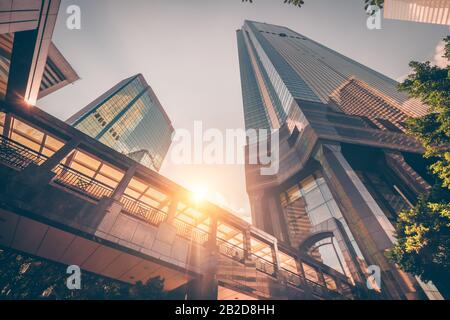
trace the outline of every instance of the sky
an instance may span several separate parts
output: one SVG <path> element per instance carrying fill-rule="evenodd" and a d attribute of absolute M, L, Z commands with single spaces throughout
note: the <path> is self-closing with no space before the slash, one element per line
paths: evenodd
<path fill-rule="evenodd" d="M 239 0 L 62 0 L 53 41 L 80 76 L 80 80 L 38 101 L 37 106 L 55 116 L 64 120 L 123 79 L 141 72 L 158 97 L 176 129 L 193 130 L 194 121 L 202 121 L 204 129 L 213 128 L 221 130 L 244 128 L 238 56 L 235 31 L 241 27 L 245 19 L 282 25 L 290 28 L 394 79 L 403 79 L 409 72 L 408 61 L 439 60 L 442 47 L 440 40 L 449 34 L 449 27 L 383 19 L 381 30 L 369 30 L 366 26 L 367 17 L 363 7 L 363 0 L 306 0 L 303 8 L 283 4 L 283 0 L 255 0 L 251 3 L 243 3 Z M 172 162 L 169 151 L 160 173 L 185 187 L 204 192 L 209 199 L 218 204 L 227 207 L 245 219 L 250 220 L 250 209 L 245 188 L 244 169 L 242 165 L 180 165 Z M 81 30 L 69 30 L 66 26 L 67 15 L 66 10 L 69 5 L 78 5 L 81 10 Z"/>

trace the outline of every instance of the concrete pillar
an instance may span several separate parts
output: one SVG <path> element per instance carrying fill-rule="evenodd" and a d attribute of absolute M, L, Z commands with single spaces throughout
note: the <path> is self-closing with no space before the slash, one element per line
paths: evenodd
<path fill-rule="evenodd" d="M 130 182 L 134 176 L 137 168 L 137 164 L 134 164 L 129 168 L 115 189 L 110 198 L 116 201 L 120 201 L 121 198 L 124 193 Z"/>
<path fill-rule="evenodd" d="M 218 220 L 216 216 L 210 216 L 210 222 L 208 239 L 208 243 L 207 247 L 211 250 L 218 250 L 217 241 L 217 234 Z"/>
<path fill-rule="evenodd" d="M 175 219 L 176 214 L 179 200 L 175 197 L 173 197 L 170 202 L 168 210 L 168 212 L 166 220 L 167 223 L 172 224 L 174 219 Z"/>
<path fill-rule="evenodd" d="M 205 258 L 201 257 L 202 276 L 190 282 L 187 288 L 187 300 L 218 300 L 218 283 L 217 276 L 219 260 L 219 253 L 217 243 L 217 217 L 211 216 L 209 235 L 208 242 L 206 247 L 207 251 Z"/>
<path fill-rule="evenodd" d="M 7 112 L 5 116 L 4 125 L 2 135 L 7 138 L 9 138 L 9 134 L 11 127 L 12 118 L 11 113 Z"/>
<path fill-rule="evenodd" d="M 218 283 L 214 275 L 209 274 L 205 274 L 205 275 L 193 280 L 187 285 L 186 300 L 218 300 Z"/>
<path fill-rule="evenodd" d="M 345 158 L 341 151 L 340 145 L 332 144 L 327 145 L 322 145 L 316 155 L 316 158 L 321 164 L 325 178 L 330 188 L 337 197 L 336 200 L 340 204 L 341 210 L 355 239 L 364 255 L 368 265 L 375 265 L 379 266 L 382 272 L 382 279 L 384 287 L 392 298 L 397 299 L 406 299 L 407 293 L 409 297 L 411 286 L 408 279 L 405 283 L 405 279 L 398 274 L 398 269 L 392 264 L 388 262 L 384 254 L 385 250 L 391 248 L 395 241 L 394 232 L 396 231 L 383 212 Z M 396 273 L 398 276 L 391 276 Z"/>
<path fill-rule="evenodd" d="M 280 264 L 278 252 L 278 248 L 277 241 L 274 241 L 274 242 L 271 247 L 272 257 L 272 259 L 274 267 L 274 276 L 277 278 L 281 277 L 280 276 Z"/>
<path fill-rule="evenodd" d="M 243 240 L 244 256 L 244 260 L 247 261 L 251 261 L 252 257 L 251 244 L 251 233 L 249 229 L 245 229 L 247 230 L 243 230 Z"/>
<path fill-rule="evenodd" d="M 135 175 L 137 164 L 133 164 L 127 171 L 109 198 L 104 198 L 99 201 L 96 208 L 96 215 L 103 218 L 99 219 L 98 224 L 97 230 L 105 233 L 109 233 L 116 220 L 120 214 L 122 210 L 123 206 L 120 200 L 134 175 Z"/>

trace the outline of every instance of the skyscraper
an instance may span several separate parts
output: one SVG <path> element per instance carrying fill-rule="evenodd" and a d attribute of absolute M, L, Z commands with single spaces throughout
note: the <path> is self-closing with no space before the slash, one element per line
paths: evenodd
<path fill-rule="evenodd" d="M 450 0 L 386 0 L 384 4 L 384 18 L 417 22 L 439 24 L 446 25 L 450 25 Z"/>
<path fill-rule="evenodd" d="M 122 81 L 81 110 L 68 119 L 67 122 L 81 131 L 114 149 L 131 157 L 154 170 L 158 171 L 170 146 L 173 129 L 171 122 L 156 96 L 141 74 L 139 74 Z M 136 158 L 137 154 L 145 154 Z"/>
<path fill-rule="evenodd" d="M 249 21 L 245 21 L 244 26 L 237 33 L 245 121 L 246 129 L 279 128 L 280 138 L 279 172 L 271 176 L 261 175 L 261 165 L 246 164 L 246 184 L 251 206 L 253 223 L 260 228 L 337 270 L 360 282 L 365 282 L 368 265 L 379 266 L 381 271 L 381 292 L 386 298 L 411 299 L 434 297 L 435 289 L 404 273 L 386 259 L 384 252 L 395 243 L 395 220 L 399 210 L 410 208 L 419 194 L 426 192 L 430 187 L 420 144 L 413 138 L 404 134 L 404 121 L 409 117 L 417 117 L 427 114 L 427 107 L 397 90 L 395 81 L 308 38 L 285 27 Z"/>

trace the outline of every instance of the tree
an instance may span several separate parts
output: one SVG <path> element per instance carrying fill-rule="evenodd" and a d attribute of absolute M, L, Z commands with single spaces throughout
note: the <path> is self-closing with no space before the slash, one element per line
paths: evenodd
<path fill-rule="evenodd" d="M 304 5 L 304 1 L 302 0 L 284 0 L 284 3 L 296 5 L 294 6 L 302 7 L 300 6 Z M 253 0 L 242 0 L 242 2 L 248 2 L 253 3 Z"/>
<path fill-rule="evenodd" d="M 390 260 L 400 266 L 403 270 L 420 277 L 425 281 L 432 281 L 446 298 L 450 298 L 450 155 L 450 69 L 434 66 L 429 62 L 410 62 L 414 72 L 399 86 L 400 90 L 408 93 L 410 97 L 419 99 L 430 108 L 430 113 L 420 118 L 407 120 L 407 130 L 421 142 L 425 150 L 424 157 L 430 159 L 433 163 L 429 168 L 431 173 L 435 175 L 436 182 L 430 193 L 420 196 L 416 204 L 412 209 L 400 212 L 397 221 L 397 243 L 387 254 Z M 446 44 L 446 50 L 443 57 L 450 58 L 450 35 L 444 40 Z"/>
<path fill-rule="evenodd" d="M 97 275 L 87 272 L 82 273 L 81 290 L 69 290 L 66 286 L 67 273 L 66 272 L 66 266 L 56 263 L 18 253 L 12 250 L 0 249 L 0 267 L 2 271 L 0 274 L 0 300 L 7 299 L 16 300 L 25 299 L 29 300 L 42 299 L 65 300 L 75 299 L 78 300 L 104 300 L 108 299 L 119 300 L 126 300 L 130 299 L 139 300 L 154 300 L 165 299 L 167 294 L 164 290 L 164 279 L 159 277 L 153 278 L 145 283 L 139 282 L 133 285 Z"/>
<path fill-rule="evenodd" d="M 423 63 L 414 61 L 409 64 L 415 71 L 398 87 L 403 91 L 407 92 L 411 97 L 419 99 L 425 104 L 430 107 L 430 113 L 423 117 L 415 119 L 410 119 L 407 123 L 409 133 L 415 136 L 423 145 L 425 149 L 425 157 L 430 158 L 436 158 L 436 162 L 431 167 L 432 172 L 437 175 L 442 179 L 442 187 L 450 188 L 450 68 L 441 68 L 432 65 L 429 61 Z M 450 60 L 450 36 L 444 39 L 446 46 L 446 50 L 443 56 Z"/>

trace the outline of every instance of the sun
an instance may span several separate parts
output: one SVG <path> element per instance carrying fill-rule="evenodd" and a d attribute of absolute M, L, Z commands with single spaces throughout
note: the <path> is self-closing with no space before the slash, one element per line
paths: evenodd
<path fill-rule="evenodd" d="M 191 200 L 197 204 L 204 201 L 206 198 L 208 194 L 207 188 L 205 187 L 196 187 L 192 189 Z"/>

